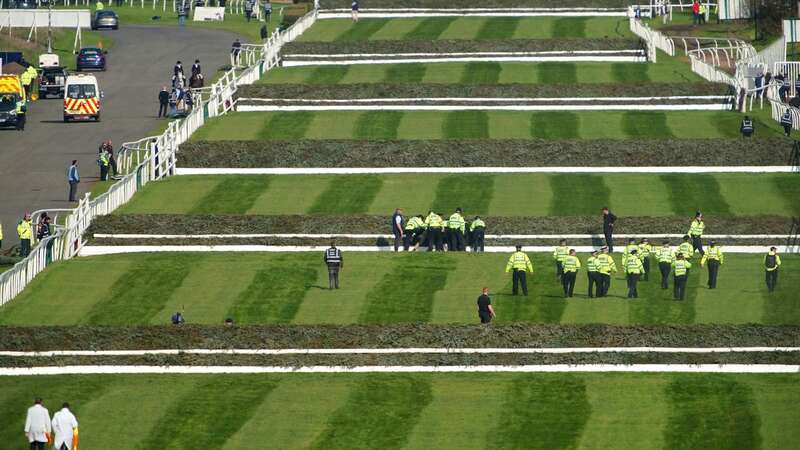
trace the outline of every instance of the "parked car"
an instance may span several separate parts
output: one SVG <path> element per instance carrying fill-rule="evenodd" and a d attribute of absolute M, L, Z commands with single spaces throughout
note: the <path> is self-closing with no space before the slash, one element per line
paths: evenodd
<path fill-rule="evenodd" d="M 96 12 L 91 23 L 91 29 L 96 30 L 102 28 L 109 28 L 117 30 L 119 26 L 119 19 L 115 12 L 110 10 L 100 10 Z"/>
<path fill-rule="evenodd" d="M 93 69 L 105 71 L 106 67 L 106 56 L 107 52 L 99 48 L 90 47 L 92 48 L 82 48 L 77 55 L 76 67 L 79 72 L 86 69 Z"/>
<path fill-rule="evenodd" d="M 68 75 L 67 70 L 63 67 L 46 67 L 41 69 L 39 80 L 39 98 L 43 99 L 50 95 L 57 96 L 63 99 L 65 85 Z"/>
<path fill-rule="evenodd" d="M 37 2 L 34 0 L 8 0 L 8 4 L 11 9 L 37 9 Z"/>

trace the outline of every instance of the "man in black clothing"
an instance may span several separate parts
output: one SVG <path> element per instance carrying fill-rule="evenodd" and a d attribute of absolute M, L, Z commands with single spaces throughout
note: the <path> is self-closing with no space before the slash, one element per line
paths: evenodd
<path fill-rule="evenodd" d="M 614 224 L 617 218 L 613 213 L 611 213 L 607 206 L 602 209 L 603 219 L 603 230 L 606 243 L 610 254 L 613 252 L 613 230 Z"/>
<path fill-rule="evenodd" d="M 170 95 L 166 87 L 167 86 L 162 86 L 162 90 L 160 91 L 158 96 L 159 102 L 159 107 L 158 118 L 165 117 L 167 114 Z"/>
<path fill-rule="evenodd" d="M 487 287 L 482 288 L 482 294 L 478 298 L 477 302 L 478 308 L 478 313 L 480 320 L 482 324 L 488 324 L 495 317 L 495 313 L 491 303 L 491 300 L 489 296 L 489 291 Z"/>
<path fill-rule="evenodd" d="M 751 137 L 754 132 L 754 125 L 752 119 L 748 116 L 746 116 L 742 119 L 740 127 L 740 131 L 743 137 Z"/>
<path fill-rule="evenodd" d="M 339 272 L 343 266 L 343 259 L 340 250 L 335 246 L 335 242 L 331 242 L 331 247 L 325 251 L 324 260 L 328 268 L 329 278 L 329 289 L 331 290 L 339 288 Z"/>
<path fill-rule="evenodd" d="M 397 208 L 391 218 L 392 231 L 394 235 L 394 251 L 397 252 L 403 240 L 405 221 L 403 215 L 403 211 L 401 208 Z"/>

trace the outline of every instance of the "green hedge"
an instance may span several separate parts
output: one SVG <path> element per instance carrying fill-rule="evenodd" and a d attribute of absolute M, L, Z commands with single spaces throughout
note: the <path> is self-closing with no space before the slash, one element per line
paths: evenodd
<path fill-rule="evenodd" d="M 180 167 L 219 168 L 263 168 L 272 167 L 295 168 L 334 167 L 495 167 L 620 166 L 670 166 L 685 165 L 687 161 L 700 161 L 704 166 L 777 165 L 790 164 L 793 141 L 785 138 L 763 139 L 640 139 L 621 142 L 617 140 L 568 140 L 558 141 L 538 139 L 521 140 L 378 140 L 208 141 L 188 142 L 181 145 Z"/>
<path fill-rule="evenodd" d="M 133 214 L 102 216 L 95 219 L 86 236 L 96 234 L 178 234 L 190 232 L 191 234 L 294 233 L 329 234 L 347 233 L 370 234 L 388 232 L 387 218 L 392 212 L 387 210 L 387 216 L 351 215 L 322 216 L 318 215 L 265 216 L 253 215 L 137 215 Z M 560 217 L 484 217 L 488 234 L 567 234 L 602 233 L 602 220 L 598 212 L 598 216 Z M 773 216 L 757 216 L 723 217 L 713 216 L 706 219 L 707 227 L 715 233 L 736 234 L 787 234 L 791 228 L 791 219 Z M 662 233 L 677 234 L 686 232 L 690 221 L 689 217 L 621 217 L 615 227 L 615 232 L 631 234 Z M 422 211 L 406 211 L 410 214 L 427 213 Z"/>
<path fill-rule="evenodd" d="M 585 39 L 581 38 L 571 39 L 563 39 L 511 40 L 444 40 L 426 41 L 404 40 L 313 42 L 293 42 L 286 45 L 282 48 L 282 55 L 307 54 L 387 54 L 410 53 L 450 53 L 473 52 L 520 52 L 551 51 L 596 50 L 625 50 L 642 48 L 641 42 L 636 39 L 613 39 L 607 38 Z"/>
<path fill-rule="evenodd" d="M 625 8 L 631 3 L 626 0 L 560 0 L 556 3 L 552 0 L 484 0 L 478 3 L 448 0 L 368 0 L 361 3 L 361 9 L 378 8 L 471 8 L 477 7 L 494 8 L 537 7 L 547 8 L 558 7 L 566 8 L 575 7 L 602 7 Z M 319 6 L 323 9 L 350 8 L 352 0 L 321 0 Z"/>
<path fill-rule="evenodd" d="M 486 85 L 444 84 L 383 84 L 379 83 L 322 85 L 316 84 L 295 84 L 247 85 L 239 87 L 237 94 L 239 98 L 302 99 L 356 99 L 379 98 L 552 98 L 575 97 L 650 97 L 655 95 L 662 96 L 693 96 L 726 95 L 731 94 L 729 86 L 721 84 L 701 82 L 691 83 L 661 83 L 639 82 L 620 84 L 520 84 Z"/>

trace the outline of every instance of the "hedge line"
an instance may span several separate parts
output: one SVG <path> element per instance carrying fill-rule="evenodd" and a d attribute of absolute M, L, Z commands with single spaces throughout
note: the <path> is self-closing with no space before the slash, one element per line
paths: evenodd
<path fill-rule="evenodd" d="M 411 53 L 450 53 L 473 52 L 522 52 L 553 51 L 596 50 L 625 50 L 642 48 L 642 43 L 636 39 L 602 38 L 562 38 L 530 40 L 526 39 L 482 40 L 440 40 L 430 41 L 403 40 L 312 42 L 293 42 L 285 45 L 282 49 L 282 55 L 309 54 L 388 54 Z"/>
<path fill-rule="evenodd" d="M 596 7 L 625 8 L 631 3 L 626 0 L 561 0 L 556 4 L 551 0 L 484 0 L 477 4 L 462 2 L 454 2 L 450 0 L 369 0 L 361 5 L 364 9 L 375 8 L 448 8 L 479 7 L 492 8 L 539 7 L 545 8 L 554 7 L 570 8 L 575 7 Z M 320 9 L 333 9 L 350 8 L 351 0 L 320 0 Z"/>
<path fill-rule="evenodd" d="M 785 138 L 751 139 L 642 139 L 622 141 L 609 139 L 599 140 L 550 140 L 540 139 L 518 140 L 305 140 L 279 141 L 260 140 L 238 141 L 191 141 L 181 145 L 180 167 L 215 168 L 261 168 L 272 167 L 295 168 L 334 167 L 513 167 L 600 166 L 672 166 L 685 165 L 687 161 L 700 161 L 704 166 L 777 165 L 790 165 L 793 141 Z"/>
<path fill-rule="evenodd" d="M 392 212 L 387 210 L 387 216 L 351 215 L 295 215 L 273 216 L 249 215 L 114 215 L 97 217 L 87 233 L 88 237 L 95 233 L 110 234 L 172 234 L 189 233 L 193 234 L 312 233 L 316 234 L 341 233 L 374 234 L 387 232 L 387 218 Z M 488 234 L 565 234 L 602 233 L 602 221 L 598 212 L 598 216 L 560 217 L 484 217 Z M 708 234 L 787 234 L 791 227 L 791 219 L 777 216 L 755 216 L 725 217 L 713 216 L 706 219 Z M 690 221 L 689 217 L 620 217 L 615 226 L 615 232 L 631 234 L 662 233 L 686 233 Z M 424 212 L 408 211 L 410 215 Z"/>
<path fill-rule="evenodd" d="M 556 325 L 520 323 L 494 326 L 467 325 L 400 324 L 394 325 L 313 325 L 204 326 L 200 325 L 113 327 L 85 326 L 0 327 L 0 350 L 13 351 L 157 349 L 208 348 L 212 349 L 243 348 L 371 348 L 434 347 L 575 347 L 644 346 L 697 347 L 760 346 L 800 346 L 800 326 L 732 325 L 617 326 L 613 325 Z"/>
<path fill-rule="evenodd" d="M 715 83 L 660 83 L 638 82 L 625 84 L 525 84 L 479 85 L 447 84 L 398 84 L 376 83 L 350 84 L 301 84 L 247 85 L 240 87 L 237 93 L 239 98 L 303 99 L 356 99 L 379 98 L 521 98 L 603 97 L 693 96 L 708 95 L 728 95 L 730 87 Z"/>

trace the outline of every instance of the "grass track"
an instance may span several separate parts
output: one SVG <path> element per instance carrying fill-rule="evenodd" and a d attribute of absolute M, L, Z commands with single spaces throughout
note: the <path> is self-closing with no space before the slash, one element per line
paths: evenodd
<path fill-rule="evenodd" d="M 490 286 L 500 322 L 647 324 L 733 323 L 800 324 L 800 298 L 793 294 L 800 283 L 800 258 L 785 254 L 777 293 L 766 294 L 761 255 L 729 254 L 720 273 L 718 290 L 706 290 L 706 270 L 699 267 L 692 269 L 687 299 L 683 302 L 672 301 L 672 290 L 660 290 L 656 267 L 649 281 L 639 283 L 640 300 L 625 300 L 626 289 L 623 275 L 613 277 L 609 299 L 587 300 L 587 277 L 583 271 L 578 275 L 574 299 L 564 299 L 561 286 L 555 279 L 555 268 L 550 254 L 532 254 L 535 274 L 529 278 L 530 298 L 511 296 L 510 276 L 504 273 L 507 254 L 430 254 L 346 253 L 340 291 L 327 291 L 327 274 L 319 253 L 299 254 L 168 253 L 119 255 L 85 258 L 55 265 L 34 281 L 26 291 L 0 311 L 0 325 L 73 325 L 81 323 L 104 325 L 165 324 L 176 310 L 184 310 L 188 322 L 216 325 L 232 314 L 242 323 L 279 323 L 322 324 L 423 322 L 438 323 L 475 323 L 475 300 L 482 286 Z M 94 289 L 76 297 L 70 294 L 96 279 L 97 272 L 117 281 L 111 290 Z M 778 305 L 782 316 L 770 311 Z M 41 313 L 58 310 L 58 314 Z"/>
<path fill-rule="evenodd" d="M 465 215 L 488 214 L 497 216 L 592 215 L 603 205 L 608 205 L 621 216 L 691 216 L 698 210 L 717 215 L 755 215 L 766 214 L 789 216 L 800 214 L 800 204 L 796 201 L 800 188 L 794 174 L 751 175 L 722 173 L 701 175 L 679 174 L 664 176 L 649 174 L 444 174 L 348 175 L 261 176 L 256 175 L 182 176 L 149 184 L 134 199 L 119 210 L 120 214 L 191 214 L 199 209 L 208 214 L 228 214 L 231 210 L 227 203 L 203 203 L 216 197 L 209 194 L 218 190 L 220 185 L 228 186 L 230 197 L 245 196 L 259 192 L 247 214 L 347 214 L 353 213 L 388 214 L 399 206 L 414 214 L 425 213 L 434 206 L 449 214 L 456 207 L 463 207 Z M 262 182 L 267 187 L 260 191 L 252 188 Z"/>
<path fill-rule="evenodd" d="M 56 404 L 69 399 L 81 424 L 81 443 L 88 448 L 112 448 L 122 450 L 191 449 L 202 441 L 226 450 L 250 449 L 255 435 L 262 446 L 285 449 L 318 448 L 403 448 L 410 449 L 457 448 L 466 450 L 496 448 L 526 448 L 596 450 L 612 448 L 660 449 L 669 448 L 789 449 L 800 446 L 800 420 L 793 410 L 800 399 L 800 386 L 795 375 L 552 374 L 514 374 L 370 375 L 294 375 L 178 376 L 127 376 L 14 377 L 0 379 L 0 417 L 6 425 L 0 432 L 4 442 L 26 448 L 21 432 L 25 411 L 35 394 L 43 397 L 52 412 Z M 679 431 L 685 434 L 680 442 L 671 441 Z"/>

